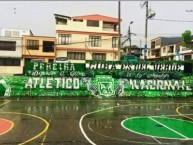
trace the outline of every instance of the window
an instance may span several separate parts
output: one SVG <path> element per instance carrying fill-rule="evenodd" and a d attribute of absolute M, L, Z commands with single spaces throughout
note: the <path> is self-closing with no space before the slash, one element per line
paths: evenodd
<path fill-rule="evenodd" d="M 155 41 L 154 41 L 152 42 L 151 43 L 151 48 L 155 48 Z"/>
<path fill-rule="evenodd" d="M 163 47 L 163 53 L 166 53 L 166 47 Z"/>
<path fill-rule="evenodd" d="M 83 20 L 81 19 L 73 19 L 74 22 L 83 22 Z"/>
<path fill-rule="evenodd" d="M 85 53 L 83 52 L 67 52 L 67 55 L 69 59 L 76 60 L 85 60 Z"/>
<path fill-rule="evenodd" d="M 103 30 L 106 31 L 113 31 L 113 32 L 118 30 L 117 25 L 116 23 L 107 22 L 103 22 Z"/>
<path fill-rule="evenodd" d="M 39 50 L 39 40 L 27 40 L 27 49 L 35 50 Z"/>
<path fill-rule="evenodd" d="M 52 41 L 43 41 L 43 52 L 54 52 L 54 42 Z"/>
<path fill-rule="evenodd" d="M 0 50 L 11 51 L 15 51 L 16 49 L 16 42 L 14 41 L 0 41 Z"/>
<path fill-rule="evenodd" d="M 174 53 L 174 46 L 169 46 L 168 54 L 169 53 Z"/>
<path fill-rule="evenodd" d="M 184 60 L 191 60 L 191 55 L 184 55 Z"/>
<path fill-rule="evenodd" d="M 54 59 L 48 59 L 48 62 L 54 62 Z"/>
<path fill-rule="evenodd" d="M 19 31 L 13 31 L 13 37 L 19 37 Z"/>
<path fill-rule="evenodd" d="M 29 61 L 31 62 L 45 62 L 44 58 L 34 58 Z"/>
<path fill-rule="evenodd" d="M 5 36 L 7 37 L 11 37 L 11 31 L 5 31 Z"/>
<path fill-rule="evenodd" d="M 0 58 L 0 66 L 20 66 L 20 59 L 10 58 Z"/>
<path fill-rule="evenodd" d="M 89 40 L 91 48 L 92 47 L 101 47 L 101 36 L 89 36 Z"/>
<path fill-rule="evenodd" d="M 180 44 L 176 44 L 176 51 L 180 51 Z"/>
<path fill-rule="evenodd" d="M 148 51 L 148 55 L 150 58 L 150 51 Z"/>
<path fill-rule="evenodd" d="M 112 47 L 114 48 L 118 48 L 118 37 L 112 37 Z"/>
<path fill-rule="evenodd" d="M 104 53 L 93 53 L 92 58 L 92 60 L 106 60 L 106 54 Z"/>
<path fill-rule="evenodd" d="M 161 40 L 159 39 L 155 41 L 155 46 L 160 46 L 161 44 Z"/>
<path fill-rule="evenodd" d="M 71 34 L 59 34 L 58 37 L 58 44 L 67 45 L 69 45 L 71 41 Z"/>
<path fill-rule="evenodd" d="M 99 21 L 87 20 L 87 26 L 94 27 L 99 27 Z"/>
<path fill-rule="evenodd" d="M 56 20 L 56 24 L 63 25 L 67 25 L 67 20 L 66 19 L 58 18 Z"/>

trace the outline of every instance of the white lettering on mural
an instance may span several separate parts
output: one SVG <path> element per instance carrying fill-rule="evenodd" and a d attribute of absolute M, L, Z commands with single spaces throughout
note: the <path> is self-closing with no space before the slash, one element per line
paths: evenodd
<path fill-rule="evenodd" d="M 128 81 L 128 85 L 132 88 L 130 89 L 137 90 L 144 90 L 142 89 L 149 90 L 185 90 L 189 91 L 187 90 L 193 90 L 190 87 L 185 84 L 185 80 L 135 80 L 131 79 Z"/>
<path fill-rule="evenodd" d="M 29 77 L 29 78 L 26 84 L 25 83 L 25 88 L 42 88 L 51 89 L 55 88 L 60 89 L 60 88 L 65 89 L 79 89 L 80 87 L 79 78 L 67 78 L 63 77 L 61 78 L 45 77 Z"/>
<path fill-rule="evenodd" d="M 147 71 L 151 70 L 158 71 L 182 71 L 184 68 L 185 67 L 181 64 L 175 63 L 171 64 L 159 63 L 150 64 L 146 63 L 120 63 L 122 64 L 115 62 L 102 62 L 92 61 L 88 63 L 86 63 L 86 69 L 93 70 L 100 70 L 98 69 L 107 70 L 126 70 L 124 71 L 137 70 Z"/>
<path fill-rule="evenodd" d="M 73 63 L 33 63 L 33 68 L 34 72 L 36 70 L 41 71 L 39 70 L 50 71 L 74 71 L 75 69 L 75 68 Z"/>

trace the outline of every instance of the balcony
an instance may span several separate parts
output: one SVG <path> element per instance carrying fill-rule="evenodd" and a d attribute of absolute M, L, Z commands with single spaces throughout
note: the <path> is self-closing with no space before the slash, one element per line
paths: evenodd
<path fill-rule="evenodd" d="M 101 29 L 104 31 L 113 32 L 118 32 L 118 29 L 106 28 Z"/>
<path fill-rule="evenodd" d="M 103 22 L 103 26 L 102 29 L 103 31 L 114 32 L 118 32 L 118 27 L 117 29 L 118 24 L 116 23 L 107 22 Z"/>

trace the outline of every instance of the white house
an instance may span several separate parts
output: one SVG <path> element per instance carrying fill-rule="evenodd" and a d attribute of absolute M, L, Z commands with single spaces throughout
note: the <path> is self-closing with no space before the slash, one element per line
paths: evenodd
<path fill-rule="evenodd" d="M 10 29 L 9 29 L 1 29 L 0 35 L 1 33 L 0 40 L 0 75 L 6 75 L 21 74 L 23 73 L 23 69 L 22 54 L 22 36 L 25 34 L 29 35 L 33 35 L 31 31 L 31 30 Z"/>

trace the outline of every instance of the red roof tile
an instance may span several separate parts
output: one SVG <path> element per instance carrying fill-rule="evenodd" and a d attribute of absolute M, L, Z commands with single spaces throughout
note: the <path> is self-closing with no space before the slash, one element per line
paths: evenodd
<path fill-rule="evenodd" d="M 91 15 L 79 16 L 75 16 L 71 18 L 75 19 L 90 20 L 95 20 L 109 22 L 113 22 L 118 23 L 118 18 L 115 18 L 102 15 L 96 14 L 95 15 Z"/>

